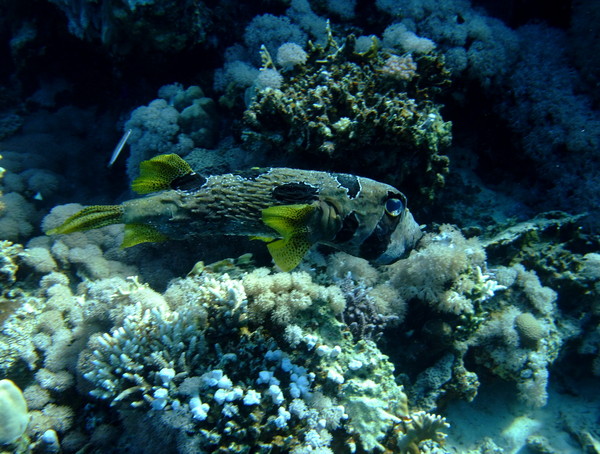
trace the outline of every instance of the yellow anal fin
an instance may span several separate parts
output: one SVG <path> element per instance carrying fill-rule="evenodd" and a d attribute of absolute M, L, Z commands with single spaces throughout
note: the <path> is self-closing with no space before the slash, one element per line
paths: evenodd
<path fill-rule="evenodd" d="M 121 248 L 128 248 L 144 242 L 163 242 L 169 239 L 167 236 L 161 233 L 152 226 L 144 224 L 133 223 L 125 225 L 125 233 Z"/>
<path fill-rule="evenodd" d="M 62 225 L 46 232 L 48 235 L 61 234 L 67 234 L 81 231 L 85 231 L 95 229 L 106 226 L 121 223 L 123 215 L 123 207 L 120 205 L 96 205 L 87 207 L 66 219 Z"/>
<path fill-rule="evenodd" d="M 268 249 L 276 264 L 284 271 L 290 271 L 298 265 L 311 246 L 308 224 L 315 209 L 314 205 L 301 204 L 296 205 L 287 205 L 275 206 L 267 208 L 262 211 L 262 219 L 265 224 L 279 233 L 283 238 L 272 241 L 267 245 Z"/>
<path fill-rule="evenodd" d="M 177 179 L 194 172 L 189 164 L 176 154 L 167 154 L 157 156 L 149 160 L 141 162 L 140 167 L 140 175 L 132 182 L 132 189 L 139 194 L 146 194 L 163 190 L 170 188 L 171 183 Z"/>

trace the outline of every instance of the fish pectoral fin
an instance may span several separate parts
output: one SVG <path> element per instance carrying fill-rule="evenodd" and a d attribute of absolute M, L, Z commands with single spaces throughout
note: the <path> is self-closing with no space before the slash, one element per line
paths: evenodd
<path fill-rule="evenodd" d="M 269 227 L 273 229 L 281 235 L 284 239 L 289 237 L 302 231 L 306 231 L 313 212 L 317 208 L 313 205 L 305 204 L 296 204 L 294 205 L 281 205 L 269 207 L 262 211 L 262 221 Z"/>
<path fill-rule="evenodd" d="M 175 154 L 163 154 L 140 163 L 140 175 L 133 181 L 131 186 L 134 191 L 139 194 L 147 194 L 171 188 L 171 184 L 177 179 L 194 173 L 190 165 L 179 156 Z"/>
<path fill-rule="evenodd" d="M 122 223 L 124 208 L 120 205 L 94 205 L 83 209 L 66 219 L 63 224 L 46 232 L 47 235 L 66 234 L 90 230 L 99 228 L 110 225 Z"/>
<path fill-rule="evenodd" d="M 286 272 L 296 268 L 310 248 L 312 244 L 307 240 L 306 235 L 301 234 L 292 236 L 286 239 L 278 239 L 267 244 L 267 247 L 275 263 L 282 271 Z"/>
<path fill-rule="evenodd" d="M 270 241 L 267 246 L 269 251 L 275 262 L 283 271 L 289 271 L 297 266 L 311 246 L 309 238 L 309 229 L 308 225 L 316 207 L 308 204 L 299 204 L 295 205 L 286 205 L 274 206 L 267 208 L 262 211 L 262 221 L 268 226 L 280 234 L 283 238 Z"/>
<path fill-rule="evenodd" d="M 167 236 L 161 233 L 150 225 L 135 223 L 125 225 L 125 233 L 123 241 L 120 247 L 123 249 L 137 245 L 146 242 L 163 242 L 169 239 Z"/>

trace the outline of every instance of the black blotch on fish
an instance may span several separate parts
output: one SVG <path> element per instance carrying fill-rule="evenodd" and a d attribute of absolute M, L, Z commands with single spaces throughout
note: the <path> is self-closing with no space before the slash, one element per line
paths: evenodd
<path fill-rule="evenodd" d="M 350 199 L 354 199 L 359 193 L 361 188 L 359 181 L 357 177 L 353 175 L 340 173 L 334 173 L 333 175 L 341 186 L 347 189 L 347 194 Z"/>
<path fill-rule="evenodd" d="M 362 257 L 368 260 L 373 260 L 381 255 L 387 248 L 390 242 L 392 234 L 398 223 L 399 217 L 393 218 L 385 214 L 380 220 L 377 225 L 363 243 L 360 248 L 360 253 Z"/>
<path fill-rule="evenodd" d="M 343 243 L 352 239 L 357 230 L 359 226 L 359 221 L 357 217 L 355 212 L 351 212 L 351 213 L 343 219 L 342 225 L 340 229 L 337 233 L 332 242 L 339 243 Z"/>
<path fill-rule="evenodd" d="M 319 199 L 318 188 L 302 182 L 298 183 L 293 182 L 281 185 L 274 188 L 272 192 L 272 197 L 283 204 L 309 204 Z"/>

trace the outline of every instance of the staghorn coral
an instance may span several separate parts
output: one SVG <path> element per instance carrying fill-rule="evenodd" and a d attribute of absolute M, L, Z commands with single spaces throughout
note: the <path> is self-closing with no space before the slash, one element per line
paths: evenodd
<path fill-rule="evenodd" d="M 245 294 L 240 283 L 229 279 L 227 275 L 217 278 L 204 275 L 199 277 L 186 279 L 187 285 L 176 281 L 166 293 L 168 300 L 176 303 L 177 310 L 171 310 L 161 295 L 155 293 L 135 280 L 131 280 L 131 286 L 120 290 L 113 298 L 134 306 L 123 308 L 121 321 L 112 333 L 94 336 L 90 341 L 89 351 L 82 356 L 78 368 L 85 378 L 97 386 L 92 395 L 117 402 L 125 400 L 135 407 L 143 403 L 142 398 L 151 402 L 155 400 L 152 395 L 163 382 L 161 371 L 172 370 L 178 375 L 188 375 L 201 369 L 203 357 L 207 351 L 206 342 L 203 334 L 212 306 L 223 306 L 231 320 L 235 320 L 233 316 L 245 303 Z M 195 287 L 194 298 L 182 297 L 192 288 L 191 284 Z"/>
<path fill-rule="evenodd" d="M 204 339 L 196 333 L 201 331 L 197 317 L 186 311 L 180 312 L 169 312 L 155 309 L 145 311 L 141 318 L 133 316 L 126 318 L 122 326 L 114 330 L 112 334 L 104 334 L 93 337 L 89 344 L 90 351 L 82 356 L 79 366 L 79 370 L 85 378 L 96 386 L 89 394 L 104 399 L 111 399 L 111 406 L 123 401 L 134 407 L 142 405 L 146 399 L 151 404 L 157 399 L 153 397 L 160 388 L 162 382 L 161 373 L 171 370 L 187 374 L 195 367 L 206 350 Z"/>

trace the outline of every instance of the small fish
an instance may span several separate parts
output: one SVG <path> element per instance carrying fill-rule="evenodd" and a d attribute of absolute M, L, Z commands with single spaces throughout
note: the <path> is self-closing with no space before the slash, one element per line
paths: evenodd
<path fill-rule="evenodd" d="M 50 235 L 84 231 L 121 223 L 125 224 L 124 248 L 147 242 L 158 242 L 170 239 L 188 239 L 199 236 L 216 235 L 245 235 L 265 241 L 275 263 L 285 272 L 296 267 L 313 244 L 320 243 L 368 260 L 375 264 L 389 264 L 405 256 L 415 245 L 423 234 L 407 208 L 405 196 L 394 187 L 370 179 L 347 174 L 282 168 L 252 169 L 246 172 L 204 177 L 194 172 L 186 161 L 174 154 L 156 156 L 141 163 L 139 177 L 132 182 L 132 189 L 139 194 L 150 194 L 145 197 L 126 201 L 119 205 L 90 206 L 68 218 L 62 225 L 46 232 Z"/>

